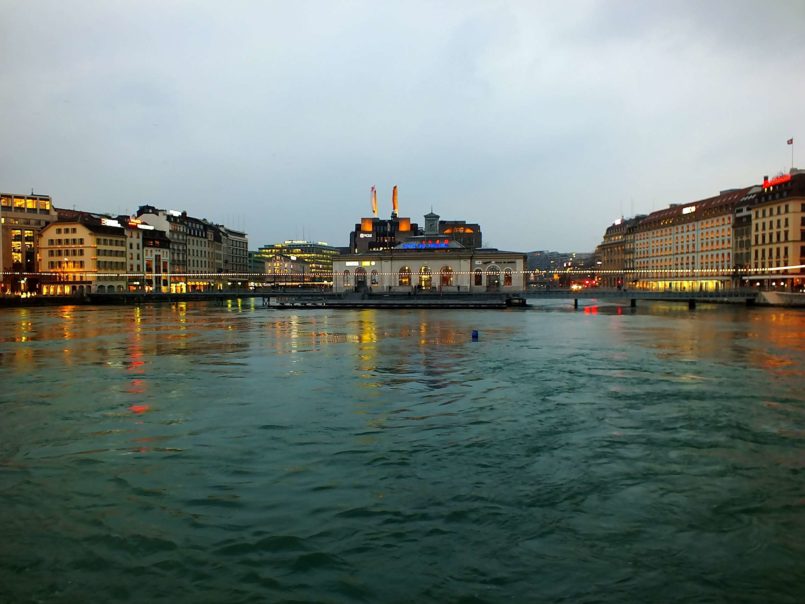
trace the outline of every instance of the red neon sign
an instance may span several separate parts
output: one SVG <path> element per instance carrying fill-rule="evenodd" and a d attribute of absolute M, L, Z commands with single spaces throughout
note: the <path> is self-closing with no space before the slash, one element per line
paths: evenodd
<path fill-rule="evenodd" d="M 766 178 L 764 178 L 763 187 L 765 189 L 770 187 L 788 182 L 792 179 L 790 174 L 784 174 L 786 175 L 781 175 L 769 180 Z"/>

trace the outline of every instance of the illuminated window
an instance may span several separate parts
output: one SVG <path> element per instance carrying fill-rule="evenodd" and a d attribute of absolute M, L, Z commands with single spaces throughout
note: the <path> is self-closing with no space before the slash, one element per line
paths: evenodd
<path fill-rule="evenodd" d="M 430 289 L 432 286 L 432 281 L 431 270 L 426 266 L 421 266 L 419 272 L 419 284 L 422 289 Z"/>
<path fill-rule="evenodd" d="M 504 270 L 504 280 L 503 285 L 506 286 L 512 286 L 513 279 L 512 274 L 512 270 L 508 268 Z"/>
<path fill-rule="evenodd" d="M 405 266 L 400 268 L 398 274 L 398 286 L 411 286 L 411 270 L 409 266 Z"/>
<path fill-rule="evenodd" d="M 440 286 L 453 286 L 453 269 L 448 266 L 443 266 L 440 270 Z"/>

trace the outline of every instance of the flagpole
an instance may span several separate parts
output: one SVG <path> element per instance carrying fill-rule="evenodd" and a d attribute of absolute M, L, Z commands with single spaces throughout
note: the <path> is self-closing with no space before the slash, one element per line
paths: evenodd
<path fill-rule="evenodd" d="M 792 137 L 787 140 L 787 144 L 791 146 L 791 172 L 793 172 L 794 166 L 794 138 Z"/>

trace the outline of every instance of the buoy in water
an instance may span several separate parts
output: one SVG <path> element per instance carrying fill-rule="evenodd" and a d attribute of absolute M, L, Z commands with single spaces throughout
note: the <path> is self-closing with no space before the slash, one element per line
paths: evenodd
<path fill-rule="evenodd" d="M 472 341 L 478 341 L 479 337 L 479 333 L 478 330 L 472 330 L 472 334 L 471 335 Z"/>

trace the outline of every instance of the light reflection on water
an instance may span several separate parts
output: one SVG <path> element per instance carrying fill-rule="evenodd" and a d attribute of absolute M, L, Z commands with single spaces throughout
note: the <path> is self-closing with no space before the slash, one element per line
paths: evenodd
<path fill-rule="evenodd" d="M 799 601 L 805 581 L 802 478 L 805 429 L 805 315 L 802 311 L 701 306 L 694 312 L 675 304 L 647 304 L 636 310 L 594 305 L 577 312 L 558 302 L 527 311 L 273 311 L 234 301 L 222 307 L 189 304 L 104 308 L 82 307 L 11 309 L 0 312 L 0 506 L 6 519 L 0 554 L 0 601 L 280 601 L 656 601 L 660 592 L 675 600 Z"/>

